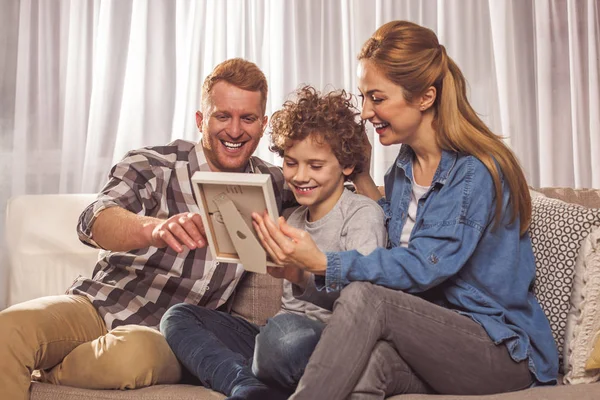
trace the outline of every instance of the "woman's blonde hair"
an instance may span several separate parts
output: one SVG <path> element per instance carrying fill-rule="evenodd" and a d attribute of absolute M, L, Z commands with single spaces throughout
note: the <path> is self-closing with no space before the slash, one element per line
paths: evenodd
<path fill-rule="evenodd" d="M 440 45 L 434 31 L 407 21 L 392 21 L 381 26 L 364 45 L 358 56 L 358 60 L 368 60 L 391 81 L 403 88 L 405 99 L 410 102 L 415 98 L 425 93 L 427 89 L 433 86 L 438 92 L 433 106 L 434 114 L 434 127 L 438 144 L 443 149 L 472 155 L 481 161 L 487 168 L 492 176 L 495 188 L 496 202 L 494 224 L 498 224 L 502 217 L 502 188 L 499 167 L 510 190 L 511 224 L 519 216 L 521 235 L 528 229 L 531 219 L 531 200 L 525 176 L 516 157 L 499 136 L 493 133 L 476 114 L 467 99 L 465 78 L 456 64 L 446 53 L 444 46 Z"/>

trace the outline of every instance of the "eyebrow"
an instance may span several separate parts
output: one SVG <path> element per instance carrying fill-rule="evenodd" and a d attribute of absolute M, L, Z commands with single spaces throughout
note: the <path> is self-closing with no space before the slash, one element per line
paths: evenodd
<path fill-rule="evenodd" d="M 327 161 L 323 159 L 308 159 L 310 160 L 306 160 L 306 162 L 311 163 L 321 162 L 323 163 Z M 297 163 L 297 159 L 294 158 L 290 156 L 286 155 L 284 155 L 284 159 L 288 159 L 292 161 L 296 161 Z"/>
<path fill-rule="evenodd" d="M 368 91 L 364 94 L 367 95 L 371 95 L 375 93 L 375 92 L 379 92 L 383 93 L 383 91 L 379 89 L 372 89 Z M 361 88 L 357 88 L 358 91 L 362 93 L 360 89 Z"/>

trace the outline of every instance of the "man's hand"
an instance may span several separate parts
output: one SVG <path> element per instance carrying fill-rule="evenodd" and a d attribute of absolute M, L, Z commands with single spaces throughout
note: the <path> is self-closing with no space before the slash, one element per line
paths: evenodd
<path fill-rule="evenodd" d="M 204 247 L 206 246 L 205 230 L 200 215 L 196 213 L 179 213 L 157 224 L 151 224 L 154 226 L 151 232 L 150 245 L 161 248 L 167 246 L 179 253 L 183 251 L 183 246 L 187 246 L 191 250 Z"/>

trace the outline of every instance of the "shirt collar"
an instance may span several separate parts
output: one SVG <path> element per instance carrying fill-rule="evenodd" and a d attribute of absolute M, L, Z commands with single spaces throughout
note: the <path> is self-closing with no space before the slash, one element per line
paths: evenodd
<path fill-rule="evenodd" d="M 436 183 L 445 184 L 446 181 L 455 164 L 458 157 L 458 153 L 446 150 L 442 150 L 442 156 L 432 181 L 432 185 Z M 396 165 L 404 170 L 407 176 L 412 176 L 412 161 L 414 157 L 414 152 L 410 146 L 406 145 L 402 145 L 398 155 Z"/>

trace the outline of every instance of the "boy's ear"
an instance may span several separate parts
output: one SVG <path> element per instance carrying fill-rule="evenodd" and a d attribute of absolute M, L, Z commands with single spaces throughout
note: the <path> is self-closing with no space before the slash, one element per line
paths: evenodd
<path fill-rule="evenodd" d="M 355 165 L 351 165 L 351 166 L 344 167 L 342 170 L 343 174 L 347 177 L 354 171 L 355 167 Z"/>

